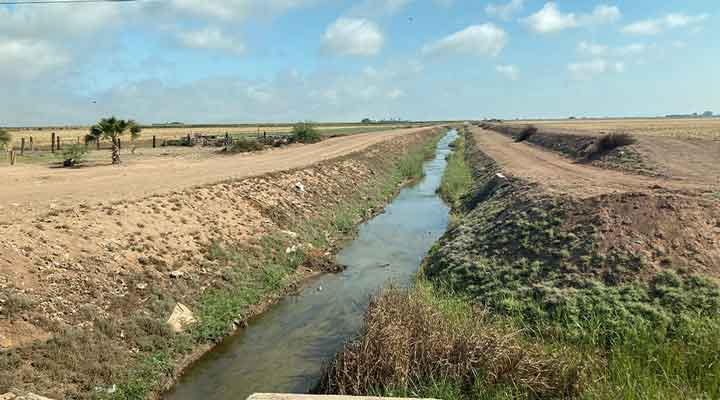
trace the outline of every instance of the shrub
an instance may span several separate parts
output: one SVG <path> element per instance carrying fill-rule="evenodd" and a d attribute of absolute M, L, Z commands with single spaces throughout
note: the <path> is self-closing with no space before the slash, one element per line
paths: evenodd
<path fill-rule="evenodd" d="M 12 140 L 12 135 L 8 132 L 4 130 L 0 129 L 0 149 L 5 149 L 9 144 Z"/>
<path fill-rule="evenodd" d="M 636 139 L 627 133 L 621 132 L 612 132 L 602 136 L 591 145 L 589 147 L 586 152 L 586 156 L 589 158 L 596 157 L 604 154 L 617 148 L 630 145 L 636 143 Z"/>
<path fill-rule="evenodd" d="M 521 130 L 517 135 L 515 138 L 515 142 L 522 142 L 526 140 L 532 136 L 533 135 L 537 133 L 538 129 L 538 128 L 532 125 L 529 125 Z"/>
<path fill-rule="evenodd" d="M 257 151 L 264 149 L 264 145 L 261 143 L 259 141 L 245 138 L 240 138 L 235 140 L 230 147 L 225 150 L 231 153 L 241 153 Z"/>
<path fill-rule="evenodd" d="M 79 144 L 74 144 L 64 148 L 61 155 L 63 159 L 63 167 L 71 167 L 75 166 L 83 161 L 87 154 L 87 149 L 85 145 Z"/>
<path fill-rule="evenodd" d="M 292 132 L 292 136 L 294 141 L 302 143 L 315 143 L 321 141 L 321 136 L 312 123 L 306 122 L 301 122 L 294 125 Z"/>

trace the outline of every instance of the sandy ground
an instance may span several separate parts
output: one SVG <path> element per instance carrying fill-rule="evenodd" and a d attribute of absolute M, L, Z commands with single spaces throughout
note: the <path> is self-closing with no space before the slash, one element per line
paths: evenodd
<path fill-rule="evenodd" d="M 268 150 L 261 153 L 227 156 L 223 155 L 197 160 L 173 157 L 162 157 L 128 162 L 121 166 L 104 166 L 74 169 L 52 169 L 45 166 L 30 165 L 4 169 L 0 182 L 3 188 L 0 192 L 0 223 L 15 221 L 48 212 L 54 209 L 71 208 L 83 204 L 135 199 L 180 190 L 188 187 L 253 176 L 279 171 L 298 168 L 361 150 L 392 137 L 414 133 L 427 128 L 413 128 L 376 132 L 329 139 L 314 145 L 295 145 L 285 148 Z"/>
<path fill-rule="evenodd" d="M 665 165 L 677 173 L 670 179 L 645 177 L 578 163 L 560 155 L 526 143 L 515 143 L 511 138 L 496 132 L 473 127 L 475 138 L 481 149 L 497 162 L 505 170 L 514 175 L 542 185 L 549 190 L 561 193 L 571 193 L 584 197 L 616 192 L 642 192 L 652 190 L 660 190 L 713 192 L 720 189 L 720 173 L 716 173 L 717 165 L 713 165 L 713 159 L 706 157 L 700 157 L 698 152 L 693 153 L 693 143 L 683 143 L 670 149 L 645 143 L 649 151 L 658 154 L 658 159 L 665 159 Z"/>

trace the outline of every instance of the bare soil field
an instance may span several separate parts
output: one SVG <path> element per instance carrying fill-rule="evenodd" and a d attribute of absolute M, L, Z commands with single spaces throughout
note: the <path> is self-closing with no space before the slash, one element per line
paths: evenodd
<path fill-rule="evenodd" d="M 689 138 L 715 140 L 720 140 L 720 118 L 648 118 L 644 119 L 597 119 L 575 120 L 541 120 L 509 121 L 505 123 L 512 125 L 532 124 L 542 128 L 580 132 L 596 135 L 608 132 L 623 131 L 642 136 L 658 136 L 676 138 Z"/>
<path fill-rule="evenodd" d="M 413 128 L 376 132 L 329 139 L 317 144 L 309 145 L 296 144 L 285 148 L 267 150 L 261 153 L 230 155 L 204 154 L 176 152 L 157 156 L 130 158 L 120 167 L 108 165 L 74 169 L 55 169 L 39 165 L 19 165 L 4 169 L 0 182 L 6 188 L 12 189 L 0 192 L 0 222 L 8 223 L 59 209 L 83 207 L 93 203 L 135 199 L 229 179 L 235 179 L 264 174 L 277 171 L 298 168 L 358 151 L 393 137 L 416 133 L 425 128 Z M 157 150 L 147 154 L 159 154 Z"/>

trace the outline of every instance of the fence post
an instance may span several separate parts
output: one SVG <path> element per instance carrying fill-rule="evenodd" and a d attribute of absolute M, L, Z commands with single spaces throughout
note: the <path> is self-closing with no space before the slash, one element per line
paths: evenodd
<path fill-rule="evenodd" d="M 57 143 L 56 148 L 58 151 L 61 150 L 61 137 L 59 135 L 55 138 L 57 139 Z"/>
<path fill-rule="evenodd" d="M 32 136 L 31 135 L 29 139 L 30 145 L 30 151 L 34 153 L 34 140 Z"/>
<path fill-rule="evenodd" d="M 117 139 L 118 147 L 121 151 L 122 148 L 122 145 L 121 140 L 120 138 Z"/>
<path fill-rule="evenodd" d="M 157 136 L 153 135 L 152 142 L 152 147 L 155 148 L 156 148 L 156 137 Z"/>
<path fill-rule="evenodd" d="M 77 144 L 80 144 L 80 138 L 78 135 L 77 140 Z"/>
<path fill-rule="evenodd" d="M 10 164 L 11 166 L 15 165 L 16 159 L 16 152 L 14 148 L 10 150 Z"/>
<path fill-rule="evenodd" d="M 56 133 L 54 132 L 52 132 L 51 139 L 51 152 L 54 153 L 55 153 L 56 137 Z"/>
<path fill-rule="evenodd" d="M 21 146 L 20 155 L 23 156 L 24 156 L 25 144 L 25 137 L 21 138 Z"/>

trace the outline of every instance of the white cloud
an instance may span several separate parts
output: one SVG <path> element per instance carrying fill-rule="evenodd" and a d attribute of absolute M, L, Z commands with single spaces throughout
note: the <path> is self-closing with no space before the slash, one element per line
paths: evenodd
<path fill-rule="evenodd" d="M 509 79 L 514 81 L 519 79 L 519 69 L 514 65 L 500 65 L 496 66 L 496 71 Z"/>
<path fill-rule="evenodd" d="M 703 14 L 692 16 L 679 13 L 672 13 L 656 19 L 649 19 L 635 22 L 625 26 L 622 30 L 625 33 L 639 35 L 655 35 L 667 30 L 678 28 L 690 27 L 698 24 L 709 18 L 708 14 Z"/>
<path fill-rule="evenodd" d="M 362 18 L 352 18 L 340 17 L 332 25 L 328 27 L 323 36 L 323 46 L 327 50 L 337 54 L 345 55 L 368 56 L 378 54 L 382 48 L 384 41 L 384 37 L 377 24 L 369 20 Z"/>
<path fill-rule="evenodd" d="M 602 56 L 607 54 L 609 49 L 608 46 L 599 44 L 591 43 L 585 41 L 581 41 L 578 45 L 577 49 L 579 53 L 592 56 Z"/>
<path fill-rule="evenodd" d="M 21 39 L 12 39 L 4 38 L 0 37 L 0 73 L 4 79 L 31 79 L 46 71 L 66 65 L 70 60 L 68 55 L 46 42 L 37 40 Z"/>
<path fill-rule="evenodd" d="M 622 62 L 610 63 L 604 59 L 596 59 L 591 61 L 572 63 L 567 66 L 573 80 L 589 80 L 598 75 L 610 72 L 615 72 L 620 73 L 625 71 L 625 64 Z"/>
<path fill-rule="evenodd" d="M 576 15 L 572 13 L 564 14 L 560 12 L 557 6 L 554 2 L 547 2 L 541 10 L 522 20 L 530 29 L 538 33 L 548 33 L 562 30 L 577 27 L 578 23 Z"/>
<path fill-rule="evenodd" d="M 505 20 L 510 20 L 514 14 L 518 12 L 523 8 L 524 4 L 524 0 L 510 0 L 510 3 L 499 4 L 491 3 L 487 5 L 485 10 L 488 15 L 499 18 Z"/>
<path fill-rule="evenodd" d="M 271 17 L 275 15 L 283 13 L 295 8 L 300 8 L 313 4 L 318 0 L 265 0 L 261 1 L 253 0 L 171 0 L 168 6 L 164 5 L 160 6 L 153 4 L 147 4 L 148 9 L 152 10 L 157 14 L 166 14 L 168 7 L 181 13 L 196 17 L 215 18 L 225 20 L 240 20 L 247 19 L 251 17 Z"/>
<path fill-rule="evenodd" d="M 612 23 L 617 21 L 622 15 L 620 10 L 617 6 L 599 5 L 595 7 L 592 13 L 588 14 L 562 13 L 555 2 L 546 2 L 542 9 L 526 18 L 520 20 L 533 31 L 537 33 L 550 33 L 583 26 L 588 26 Z"/>
<path fill-rule="evenodd" d="M 216 28 L 212 27 L 208 27 L 197 31 L 182 32 L 178 33 L 178 38 L 183 45 L 190 48 L 228 51 L 229 52 L 238 54 L 243 52 L 245 48 L 244 44 L 238 40 L 226 36 L 223 32 Z"/>
<path fill-rule="evenodd" d="M 620 10 L 617 6 L 601 5 L 597 5 L 591 14 L 587 15 L 581 15 L 579 18 L 580 25 L 596 25 L 607 24 L 617 22 L 621 18 L 622 14 Z"/>
<path fill-rule="evenodd" d="M 456 53 L 473 55 L 494 56 L 498 55 L 506 45 L 508 41 L 508 36 L 506 32 L 492 23 L 488 23 L 481 25 L 473 25 L 452 34 L 435 42 L 425 45 L 422 50 L 423 54 L 446 53 Z"/>

